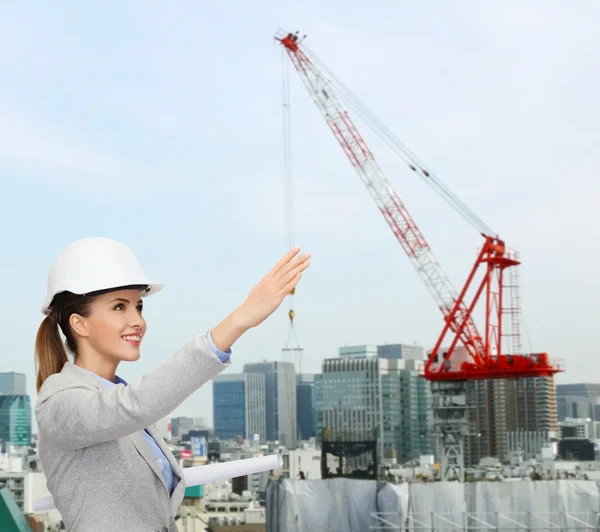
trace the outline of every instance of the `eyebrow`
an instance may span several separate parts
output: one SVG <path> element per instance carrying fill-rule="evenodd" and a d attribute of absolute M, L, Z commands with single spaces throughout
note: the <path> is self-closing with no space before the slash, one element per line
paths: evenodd
<path fill-rule="evenodd" d="M 122 298 L 115 298 L 109 303 L 112 303 L 116 301 L 124 302 L 125 303 L 130 304 L 130 302 L 128 299 Z M 143 302 L 141 298 L 137 303 L 139 303 L 138 304 Z"/>

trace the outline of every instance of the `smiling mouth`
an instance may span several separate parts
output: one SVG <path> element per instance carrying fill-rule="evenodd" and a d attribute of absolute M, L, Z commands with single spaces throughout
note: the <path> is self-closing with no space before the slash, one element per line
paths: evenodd
<path fill-rule="evenodd" d="M 127 341 L 131 343 L 138 344 L 141 342 L 142 336 L 141 334 L 136 334 L 132 335 L 128 335 L 121 337 L 126 341 Z"/>

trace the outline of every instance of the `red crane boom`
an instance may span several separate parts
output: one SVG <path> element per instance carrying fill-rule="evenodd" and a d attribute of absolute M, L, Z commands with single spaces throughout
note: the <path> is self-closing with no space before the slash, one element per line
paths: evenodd
<path fill-rule="evenodd" d="M 444 316 L 445 326 L 426 364 L 424 377 L 431 381 L 549 376 L 561 371 L 557 365 L 550 362 L 545 352 L 527 356 L 518 354 L 502 355 L 503 270 L 520 263 L 508 256 L 504 243 L 496 237 L 483 233 L 485 242 L 460 294 L 454 288 L 418 227 L 398 195 L 389 183 L 363 138 L 339 100 L 332 84 L 311 59 L 297 34 L 284 33 L 275 37 L 284 48 L 316 105 L 390 227 L 427 287 Z M 472 316 L 477 304 L 485 292 L 486 318 L 485 337 L 480 336 Z M 411 170 L 419 173 L 427 179 L 431 175 L 412 155 L 404 151 Z M 479 268 L 485 271 L 471 301 L 467 301 L 467 293 L 472 286 Z M 474 215 L 446 190 L 441 190 L 442 194 L 449 197 L 473 219 Z M 454 336 L 446 350 L 441 347 L 450 331 Z M 463 349 L 457 349 L 459 343 Z"/>

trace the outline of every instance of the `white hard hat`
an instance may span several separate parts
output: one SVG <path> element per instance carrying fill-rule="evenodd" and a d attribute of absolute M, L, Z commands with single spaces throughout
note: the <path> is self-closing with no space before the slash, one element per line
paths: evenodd
<path fill-rule="evenodd" d="M 79 295 L 87 294 L 97 291 L 136 285 L 143 285 L 149 288 L 141 295 L 148 296 L 161 290 L 165 285 L 152 283 L 146 275 L 132 250 L 122 243 L 108 238 L 98 237 L 92 237 L 76 241 L 64 249 L 55 260 L 50 269 L 47 280 L 47 294 L 42 309 L 42 314 L 49 314 L 49 308 L 55 295 L 67 291 Z"/>

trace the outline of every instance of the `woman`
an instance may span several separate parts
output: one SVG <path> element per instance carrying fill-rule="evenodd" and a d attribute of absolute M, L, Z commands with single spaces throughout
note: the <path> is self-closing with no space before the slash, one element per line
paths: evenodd
<path fill-rule="evenodd" d="M 136 361 L 140 356 L 140 345 L 146 332 L 146 323 L 142 314 L 142 299 L 164 288 L 149 281 L 132 251 L 122 243 L 103 238 L 89 238 L 75 242 L 62 251 L 53 264 L 48 276 L 47 295 L 42 310 L 46 316 L 39 329 L 36 340 L 37 382 L 38 397 L 35 410 L 39 434 L 39 454 L 47 479 L 47 486 L 69 532 L 125 532 L 176 531 L 175 517 L 184 495 L 183 472 L 163 440 L 152 425 L 168 415 L 189 396 L 230 364 L 231 345 L 247 330 L 257 326 L 276 310 L 287 294 L 295 287 L 309 263 L 309 255 L 298 255 L 298 247 L 287 253 L 253 289 L 244 303 L 214 328 L 192 339 L 167 360 L 129 385 L 115 373 L 120 361 Z M 69 361 L 58 329 L 64 334 L 73 362 Z"/>

